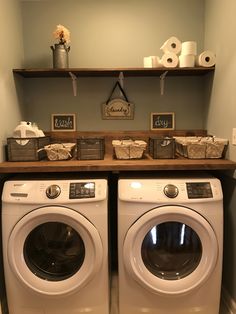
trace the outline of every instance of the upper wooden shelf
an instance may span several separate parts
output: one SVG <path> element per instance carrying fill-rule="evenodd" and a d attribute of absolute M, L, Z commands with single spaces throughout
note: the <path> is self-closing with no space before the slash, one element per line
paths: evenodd
<path fill-rule="evenodd" d="M 114 77 L 119 76 L 120 71 L 121 73 L 122 71 L 125 77 L 146 76 L 159 76 L 168 70 L 168 76 L 201 76 L 214 71 L 215 67 L 208 68 L 200 67 L 194 67 L 192 68 L 68 68 L 64 69 L 44 68 L 39 68 L 17 69 L 13 69 L 13 73 L 18 74 L 26 78 L 54 77 L 70 77 L 70 72 L 79 77 Z"/>

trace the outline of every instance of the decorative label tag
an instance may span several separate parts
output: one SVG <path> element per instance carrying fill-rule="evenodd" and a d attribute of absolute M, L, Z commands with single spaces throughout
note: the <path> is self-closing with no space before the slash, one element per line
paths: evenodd
<path fill-rule="evenodd" d="M 102 105 L 102 118 L 105 119 L 124 119 L 130 120 L 134 119 L 134 105 L 120 98 L 115 98 L 106 103 Z"/>

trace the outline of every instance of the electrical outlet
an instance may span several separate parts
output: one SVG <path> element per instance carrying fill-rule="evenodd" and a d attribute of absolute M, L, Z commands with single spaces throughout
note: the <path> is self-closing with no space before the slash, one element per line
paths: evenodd
<path fill-rule="evenodd" d="M 236 145 L 236 128 L 233 128 L 232 135 L 232 144 L 235 145 Z"/>

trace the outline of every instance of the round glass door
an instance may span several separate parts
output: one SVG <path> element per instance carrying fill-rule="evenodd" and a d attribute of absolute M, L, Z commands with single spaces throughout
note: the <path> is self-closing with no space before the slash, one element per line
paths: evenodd
<path fill-rule="evenodd" d="M 82 266 L 85 256 L 85 246 L 83 240 L 78 232 L 69 225 L 59 222 L 47 222 L 38 226 L 30 232 L 25 241 L 23 250 L 25 262 L 31 271 L 37 276 L 43 279 L 51 281 L 58 281 L 66 279 L 74 275 Z"/>
<path fill-rule="evenodd" d="M 128 231 L 125 238 L 123 249 L 123 258 L 124 264 L 129 274 L 141 285 L 153 293 L 166 294 L 183 294 L 198 287 L 206 281 L 215 267 L 218 254 L 218 243 L 214 231 L 208 221 L 195 211 L 189 208 L 175 205 L 176 206 L 164 206 L 152 209 L 135 221 Z"/>
<path fill-rule="evenodd" d="M 93 277 L 101 268 L 104 254 L 102 241 L 98 231 L 92 223 L 81 214 L 71 209 L 64 207 L 51 206 L 36 209 L 23 217 L 15 226 L 11 233 L 8 244 L 8 260 L 12 271 L 21 283 L 27 286 L 30 290 L 44 295 L 59 296 L 66 295 L 81 288 L 90 281 Z"/>
<path fill-rule="evenodd" d="M 141 252 L 143 263 L 152 274 L 164 280 L 177 280 L 185 277 L 192 273 L 196 269 L 200 262 L 202 255 L 202 246 L 201 241 L 197 233 L 189 226 L 183 223 L 175 221 L 171 222 L 164 222 L 151 228 L 146 235 L 141 246 Z"/>

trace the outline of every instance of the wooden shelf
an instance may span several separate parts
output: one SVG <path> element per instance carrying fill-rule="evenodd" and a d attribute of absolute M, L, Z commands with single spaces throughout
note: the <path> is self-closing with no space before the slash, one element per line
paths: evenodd
<path fill-rule="evenodd" d="M 140 171 L 181 170 L 236 170 L 236 163 L 232 161 L 224 159 L 188 159 L 184 158 L 168 159 L 152 159 L 149 155 L 145 155 L 145 158 L 138 160 L 119 160 L 113 159 L 112 155 L 106 153 L 104 160 L 80 160 L 58 161 L 21 162 L 4 162 L 0 163 L 0 173 L 30 173 L 34 172 L 38 173 L 42 172 L 47 173 L 58 172 L 62 173 L 67 172 L 102 171 Z"/>
<path fill-rule="evenodd" d="M 79 77 L 118 77 L 120 72 L 124 72 L 123 73 L 125 77 L 150 76 L 159 76 L 168 70 L 168 76 L 201 76 L 214 71 L 214 67 L 209 68 L 199 67 L 195 67 L 191 68 L 68 68 L 64 69 L 42 68 L 16 69 L 13 69 L 13 73 L 21 75 L 22 77 L 29 78 L 65 77 L 70 77 L 70 72 Z"/>
<path fill-rule="evenodd" d="M 13 173 L 51 173 L 55 172 L 60 173 L 84 172 L 92 171 L 97 172 L 108 171 L 112 172 L 121 171 L 138 171 L 187 170 L 236 170 L 236 162 L 225 159 L 189 159 L 182 157 L 178 157 L 174 159 L 152 159 L 149 154 L 145 154 L 144 158 L 139 160 L 118 160 L 113 158 L 113 148 L 111 144 L 113 139 L 132 138 L 141 139 L 147 141 L 150 136 L 205 136 L 208 131 L 199 129 L 200 130 L 178 130 L 142 131 L 96 131 L 52 132 L 45 132 L 45 135 L 50 136 L 53 143 L 60 142 L 76 142 L 76 140 L 79 136 L 92 137 L 105 137 L 105 155 L 104 160 L 79 160 L 75 159 L 66 161 L 49 161 L 47 160 L 31 162 L 4 162 L 0 163 L 0 173 Z"/>

